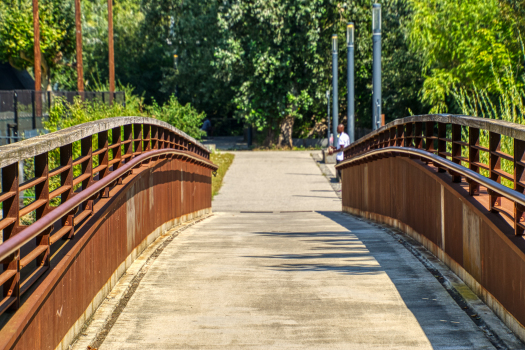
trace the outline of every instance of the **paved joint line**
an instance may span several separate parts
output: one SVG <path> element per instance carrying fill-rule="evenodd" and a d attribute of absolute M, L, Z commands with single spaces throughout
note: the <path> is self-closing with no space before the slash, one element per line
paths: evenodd
<path fill-rule="evenodd" d="M 440 260 L 418 242 L 405 234 L 390 227 L 367 219 L 350 214 L 345 212 L 344 214 L 348 215 L 356 219 L 367 223 L 373 226 L 379 227 L 385 232 L 394 238 L 397 242 L 403 246 L 417 259 L 422 263 L 425 268 L 429 271 L 448 293 L 456 303 L 469 317 L 484 334 L 485 336 L 496 349 L 501 350 L 512 349 L 507 344 L 481 316 L 481 313 L 476 306 L 467 301 L 453 285 L 446 275 L 447 272 L 453 274 L 452 270 L 443 271 L 429 260 L 429 258 Z M 513 333 L 502 324 L 501 325 L 511 335 Z M 520 342 L 516 338 L 515 342 Z M 458 277 L 463 284 L 465 283 Z"/>

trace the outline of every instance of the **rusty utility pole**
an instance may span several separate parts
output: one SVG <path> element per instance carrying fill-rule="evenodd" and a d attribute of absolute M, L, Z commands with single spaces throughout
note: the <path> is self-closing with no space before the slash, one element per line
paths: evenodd
<path fill-rule="evenodd" d="M 81 5 L 80 0 L 75 0 L 75 11 L 76 33 L 76 46 L 77 68 L 77 88 L 79 92 L 84 92 L 83 69 L 82 43 L 82 38 L 81 15 Z"/>
<path fill-rule="evenodd" d="M 32 0 L 33 8 L 33 14 L 34 36 L 34 69 L 35 87 L 35 91 L 41 91 L 41 61 L 40 38 L 39 13 L 38 0 Z"/>
<path fill-rule="evenodd" d="M 108 33 L 109 55 L 109 81 L 110 101 L 114 100 L 113 99 L 113 94 L 115 90 L 115 76 L 114 57 L 114 53 L 113 30 L 113 23 L 112 4 L 112 0 L 108 0 Z"/>

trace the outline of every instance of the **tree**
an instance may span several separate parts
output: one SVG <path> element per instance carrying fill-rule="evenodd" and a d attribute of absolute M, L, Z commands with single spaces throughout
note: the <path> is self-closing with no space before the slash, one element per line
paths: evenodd
<path fill-rule="evenodd" d="M 458 1 L 436 0 L 409 0 L 414 12 L 410 28 L 410 39 L 413 50 L 422 54 L 424 62 L 423 73 L 427 75 L 422 90 L 422 99 L 432 106 L 431 112 L 446 112 L 450 106 L 447 100 L 454 86 L 467 87 L 471 92 L 475 87 L 486 88 L 490 92 L 496 92 L 499 84 L 513 83 L 506 72 L 509 68 L 518 73 L 522 71 L 522 57 L 520 45 L 517 39 L 515 22 L 510 16 L 504 17 L 499 0 L 468 0 Z M 503 78 L 498 81 L 494 76 Z"/>
<path fill-rule="evenodd" d="M 75 26 L 74 13 L 71 3 L 66 0 L 45 0 L 40 2 L 40 29 L 41 37 L 40 42 L 41 50 L 42 73 L 44 89 L 49 89 L 53 70 L 65 66 L 73 66 L 73 55 L 75 51 Z M 7 61 L 14 67 L 20 69 L 26 69 L 34 65 L 34 45 L 31 2 L 26 0 L 5 0 L 0 3 L 0 61 Z"/>

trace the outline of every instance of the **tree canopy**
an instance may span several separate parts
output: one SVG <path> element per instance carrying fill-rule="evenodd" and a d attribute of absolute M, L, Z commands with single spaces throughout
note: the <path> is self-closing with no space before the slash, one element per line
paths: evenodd
<path fill-rule="evenodd" d="M 39 8 L 40 16 L 40 41 L 42 60 L 42 70 L 43 82 L 46 89 L 49 84 L 54 69 L 73 64 L 71 58 L 75 51 L 74 7 L 69 0 L 42 0 Z M 0 5 L 0 61 L 6 61 L 18 69 L 25 69 L 34 67 L 34 46 L 32 5 L 30 0 L 1 0 Z"/>
<path fill-rule="evenodd" d="M 326 91 L 331 89 L 331 63 L 330 40 L 332 33 L 339 36 L 339 119 L 346 123 L 346 23 L 355 22 L 355 86 L 356 126 L 371 128 L 372 37 L 371 32 L 371 2 L 367 0 L 344 1 L 324 0 L 114 0 L 115 63 L 117 80 L 144 96 L 146 103 L 173 101 L 174 96 L 183 105 L 189 103 L 198 111 L 215 118 L 235 118 L 258 129 L 264 140 L 288 146 L 292 137 L 323 136 L 326 123 Z M 523 91 L 524 56 L 521 34 L 525 28 L 525 0 L 382 0 L 382 84 L 383 108 L 387 121 L 413 114 L 432 112 L 462 112 L 465 97 L 481 93 L 496 104 L 507 91 L 515 91 L 513 99 Z M 75 76 L 73 0 L 41 0 L 42 51 L 49 78 L 60 89 L 75 89 Z M 82 0 L 82 20 L 86 90 L 101 89 L 108 80 L 107 1 Z M 33 48 L 31 3 L 27 0 L 0 0 L 0 59 L 20 68 L 31 69 Z"/>

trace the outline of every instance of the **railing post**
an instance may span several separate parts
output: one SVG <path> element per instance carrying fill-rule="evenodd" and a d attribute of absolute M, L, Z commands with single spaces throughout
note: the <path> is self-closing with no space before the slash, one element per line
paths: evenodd
<path fill-rule="evenodd" d="M 412 123 L 409 123 L 405 124 L 405 129 L 404 136 L 405 138 L 404 147 L 413 147 L 415 143 L 413 139 L 414 137 L 414 124 Z"/>
<path fill-rule="evenodd" d="M 166 148 L 165 143 L 166 142 L 167 130 L 166 130 L 162 127 L 155 127 L 157 136 L 156 136 L 158 140 L 157 141 L 155 146 L 156 148 L 154 149 L 162 149 Z"/>
<path fill-rule="evenodd" d="M 475 172 L 479 173 L 479 166 L 475 165 L 475 163 L 479 163 L 479 150 L 471 146 L 479 146 L 479 129 L 477 128 L 469 127 L 469 168 Z M 479 195 L 479 184 L 469 181 L 469 194 L 473 196 L 474 195 Z"/>
<path fill-rule="evenodd" d="M 112 144 L 117 146 L 112 148 L 112 160 L 114 161 L 118 159 L 118 161 L 113 163 L 112 167 L 112 171 L 113 171 L 119 168 L 122 163 L 122 144 L 121 131 L 121 127 L 117 127 L 112 129 Z"/>
<path fill-rule="evenodd" d="M 60 174 L 61 178 L 61 186 L 67 186 L 70 188 L 61 194 L 61 203 L 63 203 L 72 197 L 74 192 L 73 183 L 73 156 L 72 143 L 64 146 L 60 147 L 60 166 L 69 167 L 69 169 L 65 171 Z M 73 218 L 75 210 L 67 215 L 62 219 L 62 227 L 70 227 L 69 233 L 64 235 L 64 239 L 71 239 L 74 235 L 74 231 Z"/>
<path fill-rule="evenodd" d="M 12 192 L 13 196 L 3 201 L 2 211 L 4 220 L 11 219 L 12 223 L 3 229 L 3 242 L 12 237 L 18 233 L 19 221 L 19 185 L 18 162 L 2 168 L 2 191 L 5 193 Z M 20 249 L 3 262 L 3 271 L 13 270 L 14 274 L 3 285 L 3 298 L 9 297 L 7 304 L 1 306 L 2 313 L 7 308 L 14 310 L 18 310 L 20 303 Z"/>
<path fill-rule="evenodd" d="M 88 136 L 88 137 L 81 139 L 81 151 L 82 157 L 88 156 L 88 159 L 81 163 L 82 171 L 82 175 L 90 175 L 82 181 L 82 190 L 86 189 L 92 184 L 93 180 L 93 175 L 92 140 L 92 136 Z M 93 199 L 90 199 L 83 205 L 83 210 L 93 211 Z"/>
<path fill-rule="evenodd" d="M 138 154 L 142 153 L 142 124 L 133 124 L 133 132 L 134 154 Z"/>
<path fill-rule="evenodd" d="M 438 155 L 443 158 L 447 159 L 446 154 L 447 149 L 446 144 L 446 126 L 448 126 L 444 123 L 438 123 Z M 445 172 L 444 168 L 439 168 L 438 172 Z"/>
<path fill-rule="evenodd" d="M 110 174 L 109 173 L 109 162 L 108 139 L 108 131 L 106 130 L 98 133 L 98 150 L 104 149 L 103 153 L 98 154 L 98 162 L 99 166 L 104 166 L 106 167 L 98 171 L 98 177 L 99 180 Z M 106 187 L 102 193 L 102 198 L 109 198 L 109 187 Z"/>
<path fill-rule="evenodd" d="M 143 124 L 143 152 L 147 152 L 151 150 L 152 137 L 151 134 L 151 126 L 148 124 Z"/>
<path fill-rule="evenodd" d="M 418 149 L 423 149 L 423 139 L 422 126 L 422 122 L 418 122 L 414 123 L 415 132 L 414 133 L 414 147 Z"/>
<path fill-rule="evenodd" d="M 452 124 L 452 143 L 451 148 L 452 162 L 461 165 L 461 162 L 460 158 L 462 157 L 462 145 L 456 142 L 461 142 L 461 125 L 456 124 Z M 452 174 L 452 181 L 455 183 L 461 183 L 461 176 Z"/>
<path fill-rule="evenodd" d="M 123 137 L 122 137 L 125 142 L 124 147 L 124 153 L 122 156 L 126 155 L 126 160 L 124 161 L 128 162 L 131 158 L 133 153 L 133 126 L 130 124 L 124 126 L 124 133 Z"/>
<path fill-rule="evenodd" d="M 493 153 L 500 151 L 500 147 L 501 135 L 493 132 L 489 132 L 489 163 L 490 179 L 496 182 L 501 183 L 501 178 L 499 174 L 495 170 L 501 169 L 501 161 L 499 156 Z M 501 207 L 501 197 L 489 190 L 489 208 L 492 212 L 496 212 L 493 207 Z"/>
<path fill-rule="evenodd" d="M 525 193 L 525 184 L 524 180 L 525 170 L 525 141 L 514 139 L 514 190 L 520 193 Z M 522 236 L 525 230 L 523 223 L 525 219 L 524 214 L 525 208 L 519 204 L 515 203 L 514 207 L 515 235 L 518 236 Z"/>
<path fill-rule="evenodd" d="M 42 177 L 46 178 L 46 181 L 36 185 L 35 188 L 35 201 L 40 200 L 45 200 L 46 204 L 36 209 L 36 220 L 38 220 L 50 211 L 49 202 L 49 178 L 48 157 L 48 153 L 46 152 L 40 155 L 39 155 L 34 158 L 35 170 L 35 178 Z M 38 236 L 36 242 L 38 246 L 47 246 L 47 250 L 39 255 L 37 259 L 37 266 L 42 267 L 50 267 L 50 240 L 49 240 L 51 229 L 47 229 L 42 234 Z"/>
<path fill-rule="evenodd" d="M 397 133 L 396 140 L 396 146 L 399 147 L 404 147 L 405 143 L 404 141 L 405 133 L 405 125 L 403 124 L 399 125 L 398 125 L 396 129 Z"/>
<path fill-rule="evenodd" d="M 427 152 L 434 153 L 436 150 L 434 146 L 434 129 L 435 123 L 433 122 L 425 122 L 425 149 Z"/>

